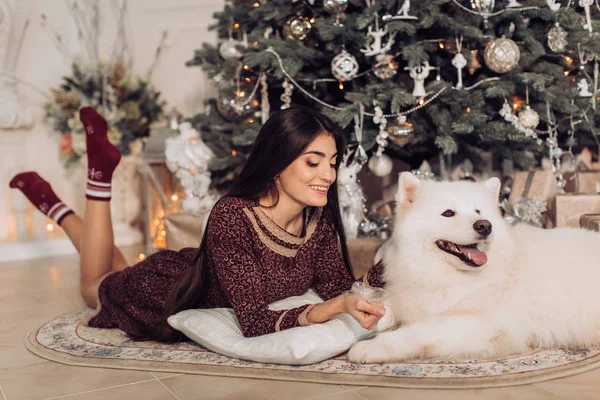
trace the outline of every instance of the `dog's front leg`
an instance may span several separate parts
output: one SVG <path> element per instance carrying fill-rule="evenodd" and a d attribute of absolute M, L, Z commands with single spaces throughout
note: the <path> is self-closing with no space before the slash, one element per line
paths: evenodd
<path fill-rule="evenodd" d="M 495 324 L 492 319 L 475 316 L 454 316 L 450 317 L 436 317 L 414 323 L 390 332 L 386 332 L 378 335 L 373 339 L 359 342 L 352 347 L 348 354 L 349 360 L 353 362 L 367 363 L 396 362 L 414 359 L 432 358 L 445 359 L 488 358 L 503 355 L 514 351 L 514 343 L 511 343 L 508 333 Z"/>

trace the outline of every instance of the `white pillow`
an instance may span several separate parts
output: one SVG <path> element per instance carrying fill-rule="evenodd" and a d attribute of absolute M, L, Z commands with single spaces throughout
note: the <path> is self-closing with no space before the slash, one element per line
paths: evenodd
<path fill-rule="evenodd" d="M 364 329 L 347 313 L 341 314 L 324 323 L 295 328 L 251 338 L 244 337 L 233 310 L 225 308 L 193 309 L 180 312 L 168 318 L 168 323 L 175 329 L 183 333 L 192 340 L 214 352 L 235 358 L 267 363 L 294 365 L 304 365 L 319 362 L 338 355 L 348 350 L 353 344 L 375 332 Z M 280 300 L 269 305 L 270 309 L 275 311 L 293 308 L 308 304 L 321 303 L 322 299 L 311 290 L 303 295 Z"/>

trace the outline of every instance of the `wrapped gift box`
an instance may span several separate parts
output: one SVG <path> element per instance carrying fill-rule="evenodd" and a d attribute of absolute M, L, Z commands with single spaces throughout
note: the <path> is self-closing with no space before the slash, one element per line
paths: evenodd
<path fill-rule="evenodd" d="M 600 231 L 600 214 L 585 214 L 581 216 L 580 220 L 580 224 L 581 228 L 582 228 L 594 231 Z"/>
<path fill-rule="evenodd" d="M 556 180 L 551 171 L 543 170 L 539 170 L 535 171 L 520 171 L 515 174 L 509 200 L 510 203 L 515 204 L 519 202 L 522 198 L 539 199 L 551 201 L 557 190 Z"/>
<path fill-rule="evenodd" d="M 562 194 L 557 194 L 555 199 L 554 206 L 555 227 L 571 227 L 580 228 L 580 217 L 585 214 L 600 214 L 600 194 L 585 194 L 566 193 Z"/>
<path fill-rule="evenodd" d="M 583 171 L 579 172 L 572 172 L 563 174 L 566 182 L 565 191 L 569 193 L 600 193 L 600 171 Z"/>

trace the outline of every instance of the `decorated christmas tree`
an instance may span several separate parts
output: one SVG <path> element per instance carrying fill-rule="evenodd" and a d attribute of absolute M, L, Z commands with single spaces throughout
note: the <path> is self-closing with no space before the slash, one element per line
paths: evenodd
<path fill-rule="evenodd" d="M 203 138 L 215 151 L 217 157 L 211 166 L 216 184 L 227 182 L 241 165 L 260 127 L 271 111 L 295 105 L 305 105 L 319 109 L 330 116 L 345 128 L 351 142 L 359 142 L 370 158 L 369 167 L 376 175 L 383 176 L 391 171 L 391 158 L 401 159 L 416 168 L 426 159 L 439 167 L 443 175 L 451 165 L 468 158 L 478 170 L 490 153 L 496 160 L 509 159 L 519 168 L 533 167 L 544 155 L 553 160 L 558 182 L 562 179 L 557 169 L 565 153 L 585 147 L 597 149 L 597 122 L 598 56 L 600 52 L 600 24 L 591 17 L 600 12 L 592 0 L 567 1 L 545 0 L 516 1 L 472 0 L 256 0 L 230 0 L 222 12 L 215 13 L 216 23 L 213 27 L 224 41 L 216 45 L 204 43 L 187 65 L 199 65 L 218 86 L 218 95 L 204 112 L 194 117 L 193 122 L 203 133 Z M 363 129 L 355 129 L 356 120 Z"/>

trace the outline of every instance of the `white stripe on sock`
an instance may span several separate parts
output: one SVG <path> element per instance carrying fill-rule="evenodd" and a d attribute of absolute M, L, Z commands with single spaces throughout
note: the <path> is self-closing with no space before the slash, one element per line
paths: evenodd
<path fill-rule="evenodd" d="M 95 181 L 90 179 L 88 179 L 88 183 L 92 185 L 103 187 L 111 187 L 111 183 L 107 183 Z"/>
<path fill-rule="evenodd" d="M 64 209 L 58 212 L 57 215 L 54 216 L 53 220 L 57 223 L 64 214 L 70 211 L 71 211 L 68 207 L 64 207 Z"/>
<path fill-rule="evenodd" d="M 111 196 L 111 192 L 109 191 L 105 192 L 101 191 L 96 191 L 88 188 L 87 190 L 86 188 L 86 195 L 89 195 L 94 197 L 105 198 L 110 198 Z"/>
<path fill-rule="evenodd" d="M 55 204 L 47 213 L 48 216 L 52 215 L 53 212 L 59 207 L 65 205 L 61 202 L 59 202 Z"/>

